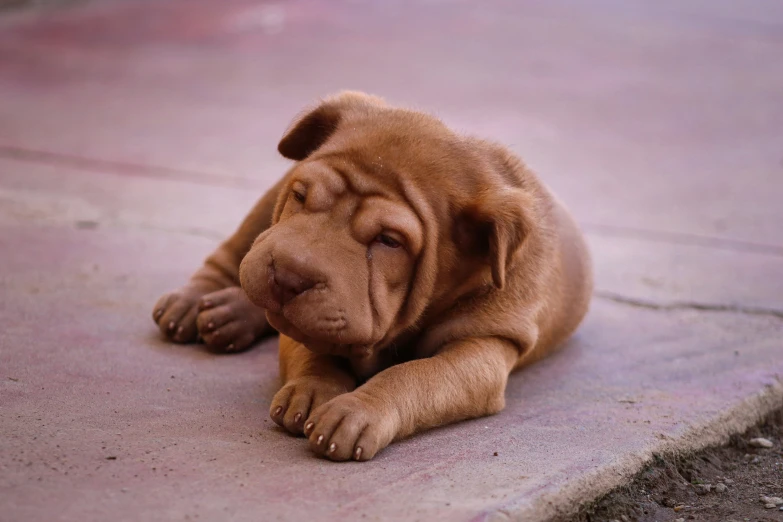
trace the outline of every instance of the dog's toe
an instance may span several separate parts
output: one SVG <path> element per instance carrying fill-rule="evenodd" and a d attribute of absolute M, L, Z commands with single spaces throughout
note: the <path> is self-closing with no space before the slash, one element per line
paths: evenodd
<path fill-rule="evenodd" d="M 288 383 L 273 398 L 270 410 L 270 417 L 279 425 L 294 435 L 300 435 L 306 432 L 306 421 L 314 409 L 340 394 L 347 391 L 337 383 L 317 377 L 304 377 Z"/>
<path fill-rule="evenodd" d="M 198 303 L 198 314 L 196 322 L 198 331 L 207 346 L 213 350 L 223 352 L 239 352 L 247 349 L 269 329 L 263 311 L 250 302 L 239 287 L 230 287 L 203 296 Z"/>
<path fill-rule="evenodd" d="M 163 335 L 172 341 L 180 343 L 186 343 L 195 341 L 197 335 L 196 324 L 197 309 L 194 301 L 176 293 L 163 297 L 156 306 L 153 313 L 153 317 Z"/>
<path fill-rule="evenodd" d="M 345 394 L 332 400 L 315 410 L 305 424 L 305 432 L 308 436 L 311 449 L 317 454 L 335 461 L 355 460 L 360 461 L 370 460 L 393 440 L 395 432 L 394 425 L 390 418 L 353 394 Z"/>

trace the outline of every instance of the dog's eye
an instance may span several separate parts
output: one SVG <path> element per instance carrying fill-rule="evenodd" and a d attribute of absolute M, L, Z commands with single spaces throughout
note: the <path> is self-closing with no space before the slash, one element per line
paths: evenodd
<path fill-rule="evenodd" d="M 293 192 L 293 196 L 296 201 L 300 203 L 304 203 L 306 198 L 305 194 L 301 192 L 294 190 Z"/>
<path fill-rule="evenodd" d="M 379 234 L 375 240 L 380 243 L 387 247 L 392 248 L 397 248 L 401 246 L 401 243 L 390 236 L 386 234 Z"/>

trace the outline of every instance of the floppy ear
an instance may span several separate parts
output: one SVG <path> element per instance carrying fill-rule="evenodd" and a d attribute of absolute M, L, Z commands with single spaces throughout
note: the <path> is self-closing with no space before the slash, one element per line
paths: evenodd
<path fill-rule="evenodd" d="M 479 194 L 477 198 L 463 209 L 457 216 L 454 232 L 454 238 L 459 249 L 469 256 L 483 258 L 490 265 L 494 286 L 501 289 L 505 286 L 506 274 L 516 254 L 532 230 L 532 217 L 535 201 L 528 193 L 516 188 L 501 188 Z"/>
<path fill-rule="evenodd" d="M 316 107 L 306 112 L 294 121 L 284 135 L 278 145 L 278 151 L 286 158 L 298 161 L 304 160 L 324 144 L 337 129 L 340 124 L 353 112 L 366 112 L 375 107 L 380 107 L 385 104 L 380 98 L 355 91 L 344 91 L 334 96 L 326 99 Z"/>

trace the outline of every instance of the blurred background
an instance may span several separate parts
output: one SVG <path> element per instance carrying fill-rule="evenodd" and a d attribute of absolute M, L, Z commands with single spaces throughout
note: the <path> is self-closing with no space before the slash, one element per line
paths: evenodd
<path fill-rule="evenodd" d="M 108 226 L 139 226 L 192 231 L 217 239 L 230 232 L 257 196 L 286 170 L 287 163 L 275 153 L 277 141 L 292 118 L 307 105 L 339 89 L 365 90 L 397 103 L 433 112 L 457 130 L 501 141 L 522 156 L 564 200 L 587 230 L 598 258 L 599 286 L 607 291 L 770 307 L 783 292 L 783 282 L 753 277 L 769 263 L 769 257 L 727 261 L 724 257 L 738 251 L 783 253 L 783 68 L 783 3 L 759 0 L 745 2 L 702 0 L 650 2 L 637 0 L 471 1 L 450 0 L 354 1 L 298 0 L 271 2 L 252 0 L 61 0 L 11 3 L 0 12 L 0 159 L 28 162 L 25 174 L 1 165 L 4 203 L 36 219 L 69 219 Z M 659 249 L 661 245 L 716 245 L 717 252 Z M 744 280 L 729 292 L 717 290 L 727 274 Z M 695 256 L 701 278 L 695 280 L 680 258 Z M 68 176 L 45 174 L 46 169 L 74 167 Z"/>

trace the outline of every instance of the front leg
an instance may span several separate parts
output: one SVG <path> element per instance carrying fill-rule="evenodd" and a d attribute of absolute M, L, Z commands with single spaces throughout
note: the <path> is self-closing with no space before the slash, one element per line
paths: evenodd
<path fill-rule="evenodd" d="M 274 397 L 270 409 L 270 416 L 279 425 L 293 434 L 299 435 L 303 433 L 304 422 L 312 411 L 337 396 L 355 390 L 356 380 L 344 367 L 346 363 L 332 356 L 316 354 L 297 342 L 281 334 L 280 339 L 280 371 L 284 384 Z"/>
<path fill-rule="evenodd" d="M 504 395 L 508 376 L 518 358 L 518 349 L 508 341 L 492 338 L 462 340 L 448 345 L 432 357 L 408 362 L 394 366 L 378 374 L 353 392 L 336 397 L 313 412 L 305 424 L 305 431 L 314 452 L 334 460 L 368 460 L 393 441 L 430 428 L 466 419 L 489 415 L 502 410 L 505 404 Z"/>

